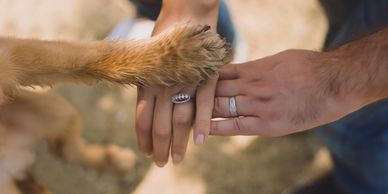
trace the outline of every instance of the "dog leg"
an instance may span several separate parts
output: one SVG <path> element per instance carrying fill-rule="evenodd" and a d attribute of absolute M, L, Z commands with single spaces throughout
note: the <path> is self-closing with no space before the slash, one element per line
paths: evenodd
<path fill-rule="evenodd" d="M 85 166 L 101 169 L 108 169 L 120 172 L 126 172 L 132 169 L 136 161 L 134 153 L 128 149 L 124 149 L 114 145 L 103 146 L 85 143 L 81 137 L 82 122 L 79 114 L 66 100 L 59 96 L 52 93 L 40 94 L 23 90 L 21 90 L 12 101 L 0 105 L 0 123 L 4 124 L 10 129 L 12 133 L 19 131 L 34 141 L 41 139 L 48 140 L 50 151 L 60 157 L 71 162 Z"/>
<path fill-rule="evenodd" d="M 13 181 L 9 180 L 0 180 L 0 194 L 22 194 Z"/>
<path fill-rule="evenodd" d="M 51 85 L 61 82 L 70 82 L 91 83 L 102 80 L 123 84 L 146 85 L 172 85 L 178 83 L 195 83 L 207 78 L 229 59 L 230 53 L 229 47 L 225 41 L 220 39 L 216 33 L 210 32 L 208 26 L 196 26 L 180 25 L 149 40 L 116 42 L 103 41 L 85 42 L 61 42 L 33 40 L 24 40 L 9 38 L 0 38 L 0 63 L 1 75 L 8 75 L 1 78 L 0 86 L 3 91 L 16 83 L 24 86 L 39 85 Z"/>
<path fill-rule="evenodd" d="M 17 129 L 10 128 L 10 123 L 5 123 L 2 117 L 1 108 L 2 108 L 0 104 L 0 194 L 20 194 L 19 190 L 15 184 L 15 180 L 23 180 L 26 176 L 26 171 L 30 169 L 33 164 L 35 160 L 35 156 L 34 147 L 37 140 L 35 136 L 31 136 Z"/>
<path fill-rule="evenodd" d="M 56 155 L 70 162 L 74 163 L 79 164 L 86 167 L 91 167 L 102 170 L 109 170 L 122 173 L 125 173 L 131 170 L 134 166 L 136 161 L 136 157 L 134 153 L 130 150 L 121 148 L 115 145 L 111 145 L 103 146 L 95 144 L 91 144 L 85 143 L 81 136 L 81 127 L 82 129 L 81 121 L 78 115 L 74 115 L 71 119 L 67 118 L 67 120 L 71 120 L 66 127 L 66 135 L 62 135 L 52 138 L 48 140 L 49 144 L 50 151 Z"/>
<path fill-rule="evenodd" d="M 36 181 L 34 177 L 33 177 L 31 173 L 27 173 L 27 176 L 20 180 L 15 181 L 17 188 L 22 192 L 19 194 L 52 194 L 48 189 Z"/>

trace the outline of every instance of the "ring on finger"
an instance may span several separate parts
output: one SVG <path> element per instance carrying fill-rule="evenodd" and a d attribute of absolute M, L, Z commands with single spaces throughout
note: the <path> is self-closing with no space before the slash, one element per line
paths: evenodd
<path fill-rule="evenodd" d="M 186 93 L 177 93 L 176 95 L 172 96 L 171 101 L 172 103 L 176 104 L 180 104 L 188 102 L 193 98 L 188 94 Z"/>
<path fill-rule="evenodd" d="M 234 95 L 233 97 L 229 97 L 229 112 L 231 116 L 236 117 L 238 116 L 237 107 L 236 101 L 236 97 Z"/>

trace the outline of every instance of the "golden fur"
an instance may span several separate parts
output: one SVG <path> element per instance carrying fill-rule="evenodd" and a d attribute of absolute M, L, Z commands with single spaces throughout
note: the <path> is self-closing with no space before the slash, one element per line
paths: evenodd
<path fill-rule="evenodd" d="M 61 42 L 34 40 L 24 40 L 12 38 L 0 38 L 0 165 L 0 194 L 41 193 L 49 193 L 46 189 L 35 182 L 28 172 L 35 159 L 34 147 L 39 140 L 47 140 L 51 152 L 68 161 L 89 167 L 100 169 L 107 169 L 119 172 L 127 172 L 132 168 L 135 162 L 135 155 L 129 150 L 123 149 L 113 145 L 104 146 L 88 144 L 84 142 L 80 135 L 82 126 L 80 117 L 75 109 L 61 97 L 52 93 L 40 94 L 16 89 L 20 86 L 50 86 L 63 82 L 69 82 L 91 84 L 101 80 L 122 84 L 131 84 L 139 86 L 150 85 L 165 85 L 169 86 L 180 83 L 191 84 L 206 79 L 228 60 L 230 54 L 228 45 L 214 33 L 210 32 L 208 26 L 196 26 L 180 25 L 149 40 L 143 40 L 119 42 L 98 41 L 90 42 Z"/>

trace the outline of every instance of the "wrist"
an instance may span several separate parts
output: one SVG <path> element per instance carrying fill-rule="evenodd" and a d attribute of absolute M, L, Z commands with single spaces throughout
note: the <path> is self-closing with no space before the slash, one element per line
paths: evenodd
<path fill-rule="evenodd" d="M 170 12 L 168 13 L 184 15 L 187 14 L 201 16 L 206 15 L 215 11 L 218 11 L 218 8 L 219 0 L 163 0 L 162 11 L 164 10 Z"/>
<path fill-rule="evenodd" d="M 153 34 L 156 34 L 175 23 L 180 22 L 189 22 L 192 24 L 206 24 L 211 26 L 213 31 L 215 31 L 218 17 L 218 0 L 194 0 L 196 1 L 188 0 L 164 0 L 163 3 L 162 9 L 156 22 L 156 27 Z"/>
<path fill-rule="evenodd" d="M 322 85 L 324 86 L 322 91 L 338 99 L 346 99 L 349 103 L 356 104 L 359 106 L 364 106 L 382 98 L 378 94 L 374 92 L 376 87 L 375 83 L 370 83 L 371 79 L 368 72 L 368 68 L 359 57 L 361 53 L 355 49 L 350 45 L 346 45 L 344 46 L 328 52 L 322 52 L 321 55 L 320 73 Z"/>
<path fill-rule="evenodd" d="M 355 83 L 359 80 L 354 79 L 355 73 L 352 68 L 352 65 L 347 57 L 343 55 L 344 53 L 335 51 L 337 52 L 309 52 L 308 59 L 312 69 L 311 70 L 316 89 L 316 97 L 323 103 L 324 111 L 329 115 L 336 115 L 340 114 L 344 115 L 354 111 L 370 103 L 371 102 L 366 95 L 364 95 L 358 87 L 360 83 Z"/>
<path fill-rule="evenodd" d="M 218 0 L 194 0 L 196 1 L 190 0 L 164 0 L 163 3 L 162 9 L 158 18 L 158 20 L 168 20 L 177 22 L 178 21 L 188 21 L 192 23 L 199 24 L 207 24 L 213 27 L 216 27 L 218 15 Z"/>

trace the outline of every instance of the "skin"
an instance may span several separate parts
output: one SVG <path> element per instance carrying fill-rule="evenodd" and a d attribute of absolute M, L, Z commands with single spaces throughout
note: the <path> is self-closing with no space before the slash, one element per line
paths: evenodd
<path fill-rule="evenodd" d="M 203 144 L 209 133 L 210 129 L 210 120 L 212 112 L 214 94 L 214 90 L 208 88 L 214 88 L 218 77 L 216 75 L 197 88 L 198 84 L 188 85 L 180 85 L 172 87 L 161 86 L 153 87 L 139 87 L 136 114 L 136 129 L 139 149 L 147 155 L 152 156 L 158 167 L 162 167 L 169 161 L 170 149 L 174 164 L 177 164 L 183 160 L 187 148 L 187 144 L 190 134 L 190 129 L 194 122 L 195 124 L 194 140 L 196 144 Z M 218 16 L 218 0 L 164 0 L 161 12 L 156 22 L 153 34 L 154 36 L 177 22 L 187 21 L 191 24 L 206 24 L 211 26 L 211 30 L 215 30 Z M 171 103 L 171 97 L 179 92 L 187 93 L 195 97 L 196 103 L 193 102 L 176 105 Z M 202 114 L 195 115 L 195 108 Z M 203 92 L 205 90 L 211 93 Z"/>
<path fill-rule="evenodd" d="M 220 78 L 217 84 L 213 117 L 222 117 L 228 119 L 221 121 L 212 121 L 211 134 L 224 136 L 243 135 L 280 136 L 294 133 L 312 128 L 335 121 L 371 103 L 388 97 L 388 27 L 378 32 L 328 52 L 318 52 L 303 50 L 288 50 L 272 56 L 238 65 L 232 64 L 224 66 L 219 72 Z M 239 117 L 232 118 L 229 113 L 228 97 L 236 96 Z"/>
<path fill-rule="evenodd" d="M 305 50 L 288 50 L 272 56 L 238 65 L 232 64 L 226 65 L 220 70 L 218 83 L 216 83 L 218 74 L 199 86 L 195 85 L 190 86 L 139 88 L 139 93 L 137 111 L 137 131 L 140 149 L 146 154 L 151 155 L 158 166 L 162 167 L 168 162 L 170 145 L 174 164 L 181 162 L 186 151 L 189 134 L 188 128 L 194 123 L 194 138 L 196 144 L 203 144 L 210 131 L 210 135 L 230 136 L 235 135 L 247 135 L 280 136 L 294 133 L 332 122 L 371 103 L 384 98 L 388 97 L 388 68 L 387 39 L 388 29 L 384 29 L 374 34 L 329 52 L 317 52 Z M 214 27 L 216 14 L 209 14 L 211 9 L 196 8 L 194 4 L 205 1 L 165 1 L 156 25 L 155 34 L 176 21 L 188 19 L 193 22 L 200 22 L 213 21 Z M 189 103 L 173 106 L 169 99 L 178 92 L 185 92 L 193 95 L 196 91 L 196 105 Z M 233 118 L 229 115 L 228 100 L 230 96 L 236 96 L 239 117 Z M 222 121 L 210 121 L 211 117 L 215 118 L 220 117 L 227 118 Z M 196 114 L 194 117 L 194 106 L 196 106 Z M 208 116 L 211 111 L 213 116 Z M 212 99 L 214 93 L 216 98 Z"/>

